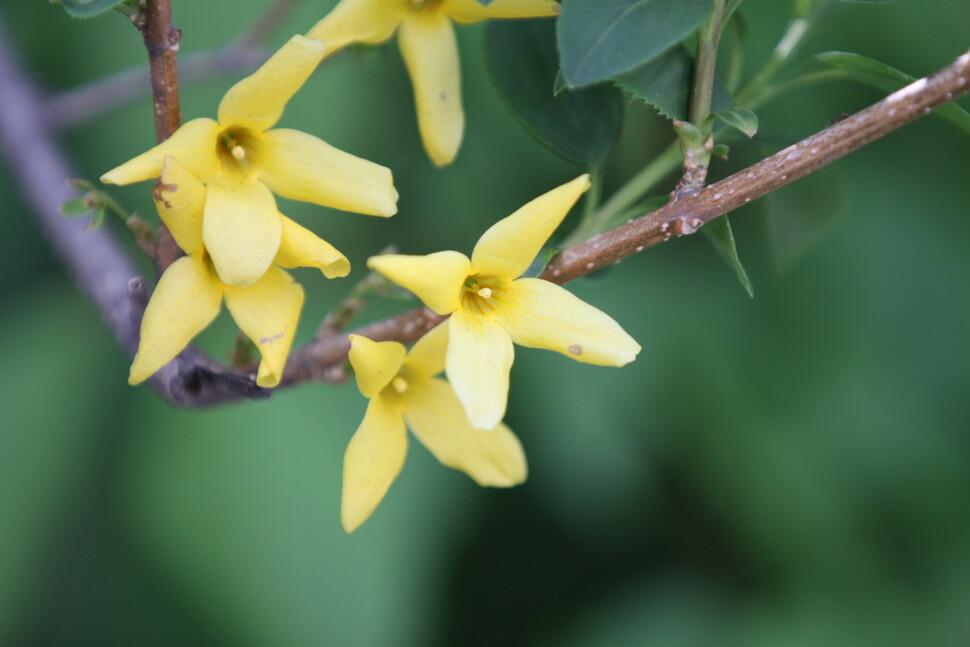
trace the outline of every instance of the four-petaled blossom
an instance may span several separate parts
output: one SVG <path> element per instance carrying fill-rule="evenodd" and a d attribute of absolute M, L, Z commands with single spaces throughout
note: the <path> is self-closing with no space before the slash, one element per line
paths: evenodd
<path fill-rule="evenodd" d="M 388 216 L 395 214 L 397 196 L 389 169 L 336 149 L 317 138 L 296 130 L 271 128 L 281 116 L 286 103 L 305 82 L 324 55 L 324 47 L 317 41 L 296 35 L 252 75 L 233 86 L 223 98 L 218 109 L 218 121 L 202 118 L 187 122 L 166 141 L 103 175 L 103 183 L 125 184 L 159 177 L 165 157 L 171 156 L 207 185 L 201 238 L 222 284 L 241 286 L 252 285 L 266 275 L 278 253 L 284 232 L 273 195 L 371 215 Z"/>
<path fill-rule="evenodd" d="M 406 425 L 442 464 L 464 471 L 480 485 L 502 487 L 517 485 L 525 480 L 527 472 L 525 456 L 517 437 L 505 425 L 498 423 L 488 430 L 475 429 L 469 423 L 462 406 L 447 382 L 435 376 L 444 369 L 448 330 L 443 323 L 426 335 L 406 354 L 404 346 L 396 342 L 375 342 L 365 337 L 352 335 L 349 356 L 360 392 L 370 400 L 363 420 L 347 447 L 344 462 L 341 517 L 344 528 L 349 534 L 368 518 L 382 499 L 402 468 L 407 448 Z"/>
<path fill-rule="evenodd" d="M 141 325 L 139 348 L 130 370 L 129 383 L 135 385 L 147 379 L 183 350 L 195 335 L 203 329 L 218 315 L 223 299 L 237 324 L 259 349 L 262 358 L 257 375 L 257 385 L 273 388 L 279 383 L 293 339 L 304 298 L 303 288 L 279 267 L 318 267 L 328 278 L 346 276 L 351 268 L 347 259 L 329 244 L 278 212 L 274 212 L 281 229 L 281 241 L 271 267 L 250 286 L 225 285 L 218 277 L 203 241 L 203 206 L 206 196 L 206 187 L 173 157 L 167 157 L 164 162 L 154 196 L 160 217 L 170 229 L 175 241 L 188 255 L 175 261 L 162 275 L 147 306 Z"/>
<path fill-rule="evenodd" d="M 557 15 L 559 6 L 554 0 L 493 0 L 487 4 L 474 0 L 343 0 L 308 32 L 308 36 L 323 41 L 327 54 L 355 42 L 374 44 L 386 41 L 397 31 L 400 48 L 413 85 L 419 128 L 424 146 L 434 164 L 442 166 L 452 162 L 461 143 L 464 127 L 464 116 L 460 93 L 460 64 L 452 21 L 463 23 L 472 23 L 488 19 L 545 17 Z"/>
<path fill-rule="evenodd" d="M 424 256 L 388 255 L 369 258 L 368 266 L 417 295 L 431 310 L 441 315 L 451 314 L 448 324 L 450 340 L 447 351 L 446 368 L 448 378 L 476 428 L 489 430 L 503 418 L 507 404 L 509 372 L 513 361 L 513 342 L 523 346 L 553 350 L 581 362 L 619 367 L 632 361 L 642 348 L 611 318 L 554 283 L 536 278 L 520 278 L 579 197 L 589 188 L 589 175 L 583 175 L 535 199 L 487 230 L 476 244 L 471 259 L 455 251 L 443 251 Z"/>

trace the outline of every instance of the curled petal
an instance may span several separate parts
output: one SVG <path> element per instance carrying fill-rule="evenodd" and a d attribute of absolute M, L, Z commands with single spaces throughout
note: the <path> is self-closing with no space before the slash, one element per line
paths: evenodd
<path fill-rule="evenodd" d="M 369 403 L 364 419 L 348 445 L 344 459 L 342 501 L 341 511 L 342 525 L 349 534 L 366 521 L 383 498 L 402 468 L 407 453 L 407 437 L 404 421 L 399 409 L 379 396 Z"/>
<path fill-rule="evenodd" d="M 174 239 L 181 249 L 187 253 L 198 252 L 202 246 L 202 232 L 203 212 L 206 194 L 205 185 L 173 157 L 166 157 L 161 171 L 161 175 L 152 192 L 159 216 L 171 232 Z"/>
<path fill-rule="evenodd" d="M 141 323 L 139 347 L 130 370 L 129 384 L 136 385 L 147 379 L 171 360 L 188 345 L 192 338 L 212 322 L 219 312 L 222 294 L 220 284 L 199 255 L 190 255 L 177 260 L 164 272 L 155 289 L 147 306 Z"/>
<path fill-rule="evenodd" d="M 275 129 L 265 133 L 265 138 L 253 152 L 254 162 L 260 167 L 260 177 L 274 193 L 286 198 L 313 203 L 347 211 L 387 217 L 396 213 L 398 196 L 390 169 L 337 149 L 317 138 L 297 130 Z"/>
<path fill-rule="evenodd" d="M 559 5 L 553 0 L 493 0 L 486 5 L 478 0 L 442 0 L 442 11 L 456 21 L 463 23 L 471 23 L 489 19 L 546 17 L 558 15 Z"/>
<path fill-rule="evenodd" d="M 324 48 L 320 42 L 296 34 L 254 73 L 237 83 L 224 96 L 218 108 L 218 120 L 223 128 L 232 126 L 262 131 L 273 126 L 279 119 L 287 102 L 303 85 L 323 58 Z"/>
<path fill-rule="evenodd" d="M 418 340 L 408 353 L 404 363 L 418 374 L 426 377 L 431 377 L 445 370 L 445 360 L 448 342 L 448 324 L 445 320 Z"/>
<path fill-rule="evenodd" d="M 346 257 L 331 245 L 308 230 L 286 217 L 280 214 L 282 229 L 280 246 L 273 264 L 288 268 L 303 267 L 318 267 L 327 279 L 347 276 L 350 271 L 350 264 Z"/>
<path fill-rule="evenodd" d="M 559 225 L 579 198 L 590 186 L 589 174 L 584 174 L 532 200 L 507 217 L 497 222 L 481 236 L 472 254 L 472 264 L 476 272 L 497 276 L 509 280 L 515 279 L 527 270 L 543 246 Z"/>
<path fill-rule="evenodd" d="M 221 281 L 228 285 L 252 285 L 266 273 L 279 249 L 282 232 L 282 225 L 273 196 L 263 183 L 252 177 L 238 178 L 225 174 L 221 174 L 209 182 L 203 220 L 203 239 Z"/>
<path fill-rule="evenodd" d="M 498 320 L 506 329 L 515 343 L 528 347 L 552 350 L 583 363 L 612 366 L 622 366 L 634 360 L 642 348 L 616 321 L 598 309 L 586 303 L 560 286 L 541 279 L 525 278 L 516 281 L 504 292 L 501 308 L 496 310 Z"/>
<path fill-rule="evenodd" d="M 464 128 L 464 114 L 461 101 L 460 66 L 456 41 L 452 23 L 443 13 L 432 11 L 411 14 L 402 22 L 398 38 L 401 51 L 411 79 L 414 92 L 419 129 L 424 147 L 433 163 L 438 166 L 450 164 L 456 155 L 462 140 Z"/>
<path fill-rule="evenodd" d="M 463 471 L 482 486 L 509 487 L 523 482 L 528 474 L 525 455 L 518 438 L 503 423 L 490 430 L 475 429 L 469 423 L 464 410 L 449 384 L 441 379 L 415 382 L 405 396 L 404 413 L 406 422 L 419 441 L 444 465 Z"/>
<path fill-rule="evenodd" d="M 441 315 L 448 314 L 459 308 L 463 282 L 469 276 L 470 264 L 467 257 L 455 251 L 443 251 L 424 256 L 410 255 L 383 255 L 371 257 L 368 261 L 368 267 L 415 294 L 420 299 L 433 311 Z"/>
<path fill-rule="evenodd" d="M 262 357 L 257 376 L 257 385 L 268 388 L 277 386 L 281 378 L 297 326 L 304 299 L 304 289 L 281 269 L 272 266 L 259 281 L 249 287 L 225 286 L 224 293 L 226 304 L 237 325 L 257 347 Z"/>
<path fill-rule="evenodd" d="M 187 170 L 202 181 L 206 181 L 217 171 L 219 164 L 217 153 L 217 137 L 220 130 L 219 124 L 212 119 L 200 118 L 185 123 L 173 133 L 171 137 L 153 148 L 104 174 L 100 180 L 108 184 L 125 185 L 131 183 L 155 178 L 160 175 L 165 158 L 169 156 L 176 158 Z"/>
<path fill-rule="evenodd" d="M 359 335 L 349 335 L 351 346 L 348 358 L 354 370 L 358 387 L 363 396 L 374 399 L 391 381 L 397 374 L 401 367 L 405 356 L 405 349 L 403 345 L 397 342 L 376 342 Z"/>
<path fill-rule="evenodd" d="M 325 47 L 325 56 L 353 42 L 376 44 L 387 40 L 391 37 L 405 15 L 410 5 L 410 0 L 343 0 L 309 31 L 307 36 L 322 41 Z"/>
<path fill-rule="evenodd" d="M 449 381 L 462 404 L 473 427 L 486 430 L 494 429 L 503 418 L 506 410 L 509 386 L 509 375 L 514 356 L 512 341 L 502 326 L 488 318 L 472 316 L 463 311 L 458 311 L 452 315 L 449 321 L 449 340 L 446 361 L 446 369 Z"/>

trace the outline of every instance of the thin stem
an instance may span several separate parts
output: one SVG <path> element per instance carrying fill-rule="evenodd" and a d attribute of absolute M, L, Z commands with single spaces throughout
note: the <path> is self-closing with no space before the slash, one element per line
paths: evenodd
<path fill-rule="evenodd" d="M 739 105 L 750 106 L 751 98 L 775 78 L 812 26 L 812 16 L 796 18 L 790 21 L 785 32 L 773 51 L 771 57 L 759 73 L 738 93 L 736 100 Z"/>
<path fill-rule="evenodd" d="M 694 80 L 689 112 L 689 119 L 696 126 L 701 127 L 710 113 L 713 91 L 713 85 L 717 56 L 717 52 L 721 31 L 721 22 L 724 10 L 724 0 L 715 0 L 715 7 L 708 20 L 698 33 L 698 52 L 695 69 Z"/>
<path fill-rule="evenodd" d="M 581 226 L 594 217 L 599 206 L 602 193 L 602 177 L 601 164 L 595 164 L 589 168 L 590 180 L 590 188 L 587 192 L 584 199 L 583 212 L 581 220 Z"/>

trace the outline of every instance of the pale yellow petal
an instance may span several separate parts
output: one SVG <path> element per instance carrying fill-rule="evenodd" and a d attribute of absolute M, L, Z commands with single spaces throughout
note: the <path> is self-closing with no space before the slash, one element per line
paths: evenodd
<path fill-rule="evenodd" d="M 252 151 L 253 161 L 258 166 L 260 176 L 273 192 L 285 198 L 313 203 L 346 211 L 387 217 L 396 213 L 398 194 L 394 187 L 391 171 L 387 168 L 337 149 L 317 138 L 297 130 L 275 129 L 265 133 L 265 139 Z"/>
<path fill-rule="evenodd" d="M 420 338 L 410 350 L 405 360 L 405 364 L 420 376 L 431 377 L 445 370 L 445 360 L 448 342 L 448 324 L 446 320 Z"/>
<path fill-rule="evenodd" d="M 202 233 L 203 213 L 206 194 L 205 185 L 173 157 L 166 157 L 161 171 L 161 175 L 153 191 L 153 195 L 159 215 L 168 228 L 179 247 L 187 253 L 199 252 L 202 246 Z"/>
<path fill-rule="evenodd" d="M 321 42 L 295 34 L 288 42 L 275 53 L 256 71 L 233 86 L 224 96 L 218 108 L 218 120 L 223 127 L 238 127 L 261 131 L 271 127 L 279 120 L 287 103 L 303 85 L 323 58 L 324 48 Z"/>
<path fill-rule="evenodd" d="M 219 124 L 212 119 L 200 118 L 185 123 L 168 139 L 155 147 L 104 174 L 100 181 L 109 184 L 123 185 L 159 177 L 166 156 L 174 157 L 191 173 L 202 181 L 206 181 L 215 173 L 219 166 L 217 154 L 217 137 L 220 130 Z"/>
<path fill-rule="evenodd" d="M 464 128 L 464 115 L 461 98 L 460 65 L 453 25 L 446 15 L 439 12 L 426 11 L 411 14 L 402 22 L 398 36 L 399 45 L 413 86 L 419 129 L 424 148 L 435 165 L 440 166 L 450 164 L 456 155 L 462 140 Z"/>
<path fill-rule="evenodd" d="M 275 387 L 280 381 L 296 330 L 304 300 L 304 290 L 287 272 L 272 266 L 259 281 L 249 287 L 225 286 L 224 295 L 227 307 L 239 328 L 256 346 L 262 357 L 257 376 L 257 385 L 264 387 Z"/>
<path fill-rule="evenodd" d="M 348 357 L 355 374 L 358 387 L 361 393 L 368 398 L 374 398 L 384 389 L 397 374 L 401 367 L 405 356 L 405 349 L 403 345 L 397 342 L 376 342 L 359 335 L 349 335 L 351 346 Z"/>
<path fill-rule="evenodd" d="M 642 348 L 616 321 L 600 310 L 586 303 L 562 287 L 541 279 L 525 278 L 513 282 L 511 286 L 503 291 L 502 302 L 495 310 L 497 320 L 505 327 L 514 342 L 522 346 L 552 350 L 583 363 L 612 366 L 622 366 L 634 360 Z"/>
<path fill-rule="evenodd" d="M 501 325 L 487 318 L 471 316 L 463 311 L 458 311 L 449 319 L 449 340 L 446 361 L 446 368 L 449 381 L 462 404 L 473 427 L 487 430 L 494 429 L 505 415 L 509 388 L 509 375 L 514 356 L 514 349 L 509 335 Z"/>
<path fill-rule="evenodd" d="M 585 174 L 534 199 L 507 217 L 497 222 L 484 233 L 477 243 L 472 255 L 472 265 L 476 272 L 512 280 L 524 273 L 534 260 L 543 246 L 559 225 L 579 198 L 590 186 L 589 176 Z"/>
<path fill-rule="evenodd" d="M 331 245 L 308 230 L 286 217 L 280 214 L 282 229 L 280 246 L 273 264 L 288 268 L 303 267 L 318 267 L 327 279 L 347 276 L 350 271 L 350 264 L 346 257 Z"/>
<path fill-rule="evenodd" d="M 129 383 L 133 385 L 143 382 L 171 360 L 188 345 L 192 338 L 212 322 L 219 312 L 222 294 L 220 284 L 198 255 L 190 255 L 177 260 L 163 273 L 150 299 L 141 322 L 139 347 L 130 370 Z"/>
<path fill-rule="evenodd" d="M 553 0 L 493 0 L 486 5 L 476 0 L 442 0 L 441 9 L 455 21 L 463 23 L 471 23 L 488 19 L 547 17 L 558 15 L 559 10 L 559 4 Z"/>
<path fill-rule="evenodd" d="M 375 44 L 388 40 L 401 22 L 410 6 L 410 0 L 342 0 L 337 6 L 311 29 L 307 35 L 324 43 L 325 56 L 353 42 Z"/>
<path fill-rule="evenodd" d="M 371 257 L 368 261 L 368 268 L 377 271 L 392 281 L 412 292 L 433 311 L 441 315 L 449 314 L 459 307 L 463 283 L 469 274 L 470 264 L 467 257 L 455 251 L 443 251 L 424 256 L 412 255 L 383 255 Z"/>
<path fill-rule="evenodd" d="M 226 174 L 221 174 L 208 183 L 203 224 L 203 239 L 221 281 L 228 285 L 251 285 L 261 278 L 270 266 L 279 249 L 282 232 L 282 226 L 273 196 L 265 185 L 254 177 L 242 178 Z"/>
<path fill-rule="evenodd" d="M 525 455 L 518 438 L 503 423 L 490 430 L 475 429 L 470 424 L 460 402 L 449 384 L 442 379 L 416 381 L 404 396 L 404 413 L 407 424 L 418 439 L 442 464 L 465 472 L 481 486 L 508 487 L 522 483 L 528 474 Z"/>
<path fill-rule="evenodd" d="M 404 421 L 399 409 L 378 396 L 369 403 L 364 419 L 348 445 L 344 459 L 342 501 L 341 511 L 342 525 L 347 533 L 351 533 L 368 519 L 382 499 L 402 468 L 407 452 L 407 436 Z"/>

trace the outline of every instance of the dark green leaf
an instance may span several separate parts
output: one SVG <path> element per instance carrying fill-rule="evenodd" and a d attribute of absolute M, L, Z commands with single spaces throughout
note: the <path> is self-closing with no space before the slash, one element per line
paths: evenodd
<path fill-rule="evenodd" d="M 882 4 L 886 4 L 894 0 L 840 0 L 841 2 L 860 3 Z"/>
<path fill-rule="evenodd" d="M 617 88 L 607 85 L 564 92 L 554 96 L 553 90 L 558 69 L 555 42 L 555 26 L 553 21 L 541 19 L 524 21 L 495 21 L 487 26 L 485 38 L 485 57 L 490 74 L 504 101 L 529 132 L 554 151 L 568 158 L 593 166 L 601 161 L 616 138 L 622 118 L 622 96 Z"/>
<path fill-rule="evenodd" d="M 750 297 L 754 296 L 753 287 L 750 279 L 740 260 L 737 250 L 735 240 L 728 216 L 725 215 L 710 222 L 702 228 L 702 231 L 728 264 L 735 272 L 739 281 Z"/>
<path fill-rule="evenodd" d="M 744 133 L 747 137 L 752 138 L 756 133 L 758 129 L 758 118 L 755 113 L 748 109 L 740 106 L 736 106 L 729 110 L 721 112 L 717 112 L 717 117 L 729 125 Z"/>
<path fill-rule="evenodd" d="M 694 60 L 686 48 L 682 45 L 670 49 L 651 61 L 633 70 L 615 77 L 615 82 L 635 97 L 653 106 L 665 117 L 687 121 L 693 76 Z M 725 86 L 720 81 L 715 80 L 712 101 L 712 110 L 717 112 L 730 110 L 734 105 L 733 99 Z"/>
<path fill-rule="evenodd" d="M 579 86 L 603 81 L 647 63 L 691 34 L 706 20 L 713 10 L 713 0 L 586 0 L 563 0 L 557 24 L 558 42 L 564 75 L 571 86 Z"/>
<path fill-rule="evenodd" d="M 69 15 L 76 18 L 91 18 L 111 10 L 117 6 L 123 4 L 125 0 L 57 0 L 57 3 L 61 4 Z"/>

